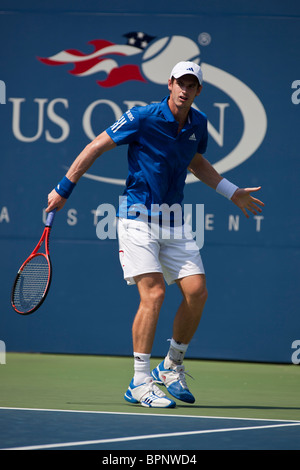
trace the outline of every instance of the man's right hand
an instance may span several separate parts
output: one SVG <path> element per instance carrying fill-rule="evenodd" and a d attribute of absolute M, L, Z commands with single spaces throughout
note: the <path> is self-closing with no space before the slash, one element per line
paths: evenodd
<path fill-rule="evenodd" d="M 48 206 L 46 209 L 46 211 L 47 213 L 55 209 L 55 208 L 58 210 L 62 209 L 65 204 L 67 200 L 58 194 L 54 188 L 49 194 L 48 197 Z"/>

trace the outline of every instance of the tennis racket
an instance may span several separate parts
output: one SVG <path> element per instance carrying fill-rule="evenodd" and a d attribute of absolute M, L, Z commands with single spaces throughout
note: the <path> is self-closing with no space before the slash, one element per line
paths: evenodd
<path fill-rule="evenodd" d="M 43 233 L 38 243 L 33 251 L 20 268 L 15 279 L 11 296 L 11 303 L 14 310 L 21 315 L 27 315 L 32 313 L 40 307 L 44 301 L 49 291 L 52 275 L 52 267 L 49 252 L 49 240 L 50 232 L 53 222 L 56 210 L 56 208 L 48 214 Z M 44 241 L 45 252 L 39 251 Z"/>

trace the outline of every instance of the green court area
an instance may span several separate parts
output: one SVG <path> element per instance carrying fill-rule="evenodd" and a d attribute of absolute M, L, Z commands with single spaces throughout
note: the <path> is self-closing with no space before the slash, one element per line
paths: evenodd
<path fill-rule="evenodd" d="M 120 357 L 11 353 L 6 354 L 6 364 L 0 365 L 0 407 L 70 410 L 97 411 L 125 413 L 162 413 L 200 416 L 233 417 L 282 420 L 300 420 L 300 397 L 299 393 L 300 377 L 300 369 L 296 365 L 266 364 L 192 360 L 185 360 L 186 369 L 195 379 L 188 378 L 188 384 L 197 400 L 192 406 L 178 401 L 176 409 L 162 410 L 144 408 L 138 405 L 131 405 L 124 400 L 123 396 L 133 375 L 133 361 L 131 357 Z M 154 368 L 161 359 L 152 358 L 151 364 Z"/>

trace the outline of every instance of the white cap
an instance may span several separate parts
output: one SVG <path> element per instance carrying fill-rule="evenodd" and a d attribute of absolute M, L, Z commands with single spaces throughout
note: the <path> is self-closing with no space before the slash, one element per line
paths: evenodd
<path fill-rule="evenodd" d="M 203 76 L 202 71 L 200 66 L 193 62 L 187 61 L 183 61 L 178 63 L 177 63 L 172 70 L 170 77 L 170 79 L 173 77 L 177 79 L 184 75 L 189 74 L 196 76 L 198 80 L 200 85 L 201 85 L 203 80 Z"/>

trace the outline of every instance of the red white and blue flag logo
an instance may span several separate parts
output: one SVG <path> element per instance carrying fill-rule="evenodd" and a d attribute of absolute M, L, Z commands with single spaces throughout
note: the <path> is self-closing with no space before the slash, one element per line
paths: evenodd
<path fill-rule="evenodd" d="M 98 39 L 87 42 L 94 47 L 94 51 L 88 54 L 86 54 L 78 50 L 74 49 L 63 50 L 50 57 L 42 58 L 38 58 L 42 63 L 52 66 L 59 66 L 69 64 L 73 64 L 74 68 L 68 72 L 77 77 L 84 77 L 103 72 L 107 74 L 105 80 L 97 80 L 97 84 L 102 87 L 113 87 L 125 82 L 132 80 L 143 82 L 147 82 L 141 71 L 139 63 L 127 63 L 135 56 L 141 55 L 150 43 L 155 37 L 142 32 L 133 32 L 123 35 L 127 40 L 127 44 L 118 44 L 102 39 Z M 130 62 L 136 62 L 135 59 Z"/>
<path fill-rule="evenodd" d="M 76 49 L 63 50 L 52 56 L 38 59 L 43 63 L 52 66 L 74 66 L 68 73 L 77 77 L 84 77 L 96 75 L 96 82 L 99 86 L 109 88 L 131 81 L 142 83 L 149 83 L 166 86 L 172 69 L 177 62 L 184 60 L 201 64 L 205 84 L 215 87 L 226 95 L 232 106 L 238 106 L 243 122 L 243 133 L 236 147 L 214 165 L 215 169 L 222 174 L 239 165 L 253 155 L 264 139 L 267 128 L 267 117 L 264 107 L 256 95 L 249 87 L 236 77 L 225 71 L 200 60 L 200 50 L 199 45 L 189 37 L 178 35 L 159 37 L 151 36 L 142 32 L 132 32 L 123 35 L 124 44 L 117 44 L 102 38 L 94 40 L 87 43 L 95 49 L 88 54 Z M 208 130 L 220 147 L 223 147 L 223 123 L 225 108 L 229 108 L 229 101 L 224 103 L 214 103 L 220 110 L 220 129 L 219 133 L 208 121 Z M 102 181 L 110 182 L 114 184 L 125 184 L 119 180 L 100 177 Z M 187 177 L 187 182 L 193 182 L 197 179 L 190 173 Z M 197 105 L 194 101 L 194 106 L 197 110 Z M 92 131 L 90 135 L 94 138 Z"/>

